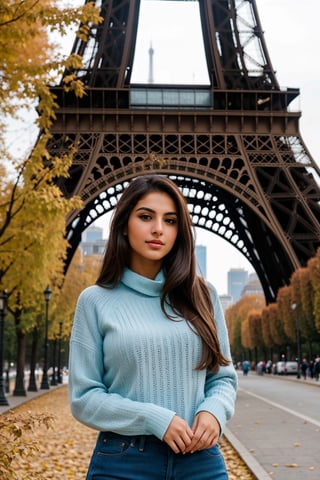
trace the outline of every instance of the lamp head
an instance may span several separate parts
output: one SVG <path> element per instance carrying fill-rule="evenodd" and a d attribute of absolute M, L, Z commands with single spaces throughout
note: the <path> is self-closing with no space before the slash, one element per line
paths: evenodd
<path fill-rule="evenodd" d="M 4 313 L 5 310 L 7 305 L 7 300 L 8 296 L 6 291 L 4 289 L 0 295 L 0 309 L 1 313 Z"/>
<path fill-rule="evenodd" d="M 44 291 L 43 294 L 44 292 L 45 301 L 48 302 L 50 300 L 52 292 L 49 286 L 49 284 Z"/>

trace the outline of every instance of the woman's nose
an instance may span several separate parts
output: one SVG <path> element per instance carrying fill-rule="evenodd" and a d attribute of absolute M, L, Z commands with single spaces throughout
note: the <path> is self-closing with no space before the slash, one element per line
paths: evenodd
<path fill-rule="evenodd" d="M 162 220 L 160 219 L 155 219 L 154 223 L 153 224 L 153 229 L 152 233 L 160 235 L 162 235 L 163 231 L 163 227 Z"/>

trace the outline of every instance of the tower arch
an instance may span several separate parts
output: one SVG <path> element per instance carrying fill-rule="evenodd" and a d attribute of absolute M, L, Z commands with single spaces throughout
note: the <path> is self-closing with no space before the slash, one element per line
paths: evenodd
<path fill-rule="evenodd" d="M 125 185 L 136 176 L 151 172 L 167 175 L 175 181 L 186 197 L 194 225 L 219 235 L 241 252 L 257 272 L 268 302 L 274 301 L 279 288 L 287 283 L 295 269 L 306 264 L 320 245 L 319 170 L 302 139 L 299 129 L 300 112 L 289 107 L 299 94 L 298 89 L 282 89 L 278 84 L 267 50 L 255 1 L 199 0 L 199 6 L 210 85 L 130 84 L 140 5 L 139 0 L 99 0 L 104 23 L 93 28 L 88 43 L 76 38 L 72 51 L 81 55 L 84 61 L 83 68 L 75 73 L 87 86 L 87 95 L 80 99 L 64 91 L 62 84 L 52 88 L 59 106 L 48 146 L 48 151 L 63 155 L 71 144 L 78 145 L 68 179 L 59 179 L 57 183 L 66 197 L 79 195 L 83 202 L 83 210 L 70 213 L 67 219 L 67 234 L 70 245 L 66 269 L 81 239 L 81 234 L 96 218 L 113 209 Z"/>

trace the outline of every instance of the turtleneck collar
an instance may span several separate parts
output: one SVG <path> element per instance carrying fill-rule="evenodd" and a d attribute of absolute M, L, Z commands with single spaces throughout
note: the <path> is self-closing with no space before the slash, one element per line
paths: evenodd
<path fill-rule="evenodd" d="M 138 292 L 148 296 L 154 296 L 152 297 L 160 296 L 164 283 L 165 279 L 163 271 L 160 271 L 154 279 L 150 279 L 138 274 L 134 272 L 128 268 L 125 268 L 121 280 L 122 283 L 128 287 Z"/>

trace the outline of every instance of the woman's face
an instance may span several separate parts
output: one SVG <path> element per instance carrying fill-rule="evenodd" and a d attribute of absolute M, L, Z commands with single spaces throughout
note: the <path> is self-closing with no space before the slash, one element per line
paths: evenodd
<path fill-rule="evenodd" d="M 163 259 L 170 251 L 174 245 L 178 232 L 178 213 L 174 202 L 170 196 L 163 192 L 153 192 L 146 195 L 140 199 L 133 209 L 129 217 L 126 234 L 131 248 L 130 267 L 133 271 L 149 278 L 154 278 L 161 268 Z"/>

